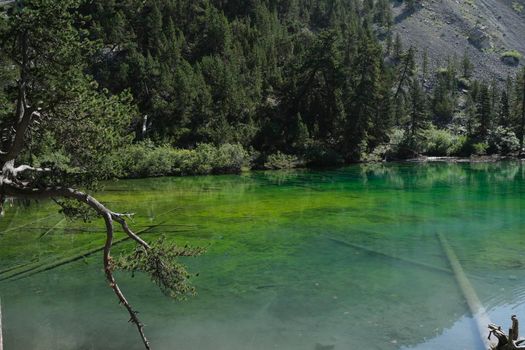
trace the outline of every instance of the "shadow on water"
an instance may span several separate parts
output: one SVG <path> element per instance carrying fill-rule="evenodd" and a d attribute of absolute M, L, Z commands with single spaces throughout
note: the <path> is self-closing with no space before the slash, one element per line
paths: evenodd
<path fill-rule="evenodd" d="M 119 275 L 122 286 L 147 325 L 147 331 L 156 349 L 291 349 L 315 349 L 317 344 L 343 349 L 371 349 L 446 349 L 481 349 L 482 345 L 464 299 L 451 273 L 435 232 L 445 232 L 493 322 L 505 325 L 510 314 L 525 314 L 525 238 L 521 231 L 525 220 L 522 211 L 525 189 L 524 169 L 520 162 L 492 164 L 396 164 L 362 165 L 327 171 L 256 172 L 235 176 L 154 179 L 122 181 L 108 185 L 108 191 L 100 195 L 117 210 L 137 212 L 134 227 L 163 224 L 147 233 L 147 238 L 154 239 L 162 234 L 182 244 L 210 246 L 208 254 L 186 262 L 200 275 L 194 281 L 200 294 L 183 303 L 168 300 L 142 276 Z M 6 349 L 22 350 L 45 349 L 141 349 L 137 336 L 104 282 L 99 254 L 18 280 L 0 281 Z M 103 243 L 103 224 L 96 222 L 89 224 L 68 221 L 57 226 L 61 218 L 47 202 L 28 208 L 15 206 L 0 223 L 0 274 L 16 265 L 43 265 L 82 249 L 90 249 Z M 116 250 L 131 249 L 127 243 Z"/>

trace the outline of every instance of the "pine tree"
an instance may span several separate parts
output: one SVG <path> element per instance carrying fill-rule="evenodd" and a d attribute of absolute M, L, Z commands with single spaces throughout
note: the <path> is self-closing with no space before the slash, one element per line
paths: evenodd
<path fill-rule="evenodd" d="M 347 122 L 347 132 L 346 151 L 348 159 L 359 159 L 363 150 L 368 147 L 368 135 L 373 124 L 373 118 L 377 115 L 380 102 L 380 62 L 381 56 L 379 44 L 371 38 L 369 33 L 365 33 L 360 39 L 359 49 L 354 68 L 356 83 L 349 113 L 351 117 Z"/>
<path fill-rule="evenodd" d="M 428 77 L 429 69 L 428 54 L 428 50 L 426 47 L 423 52 L 422 69 L 422 75 L 424 80 L 426 80 Z"/>
<path fill-rule="evenodd" d="M 508 94 L 506 90 L 502 90 L 499 106 L 499 113 L 498 117 L 499 121 L 499 125 L 504 127 L 507 128 L 510 126 L 510 106 Z"/>
<path fill-rule="evenodd" d="M 386 41 L 386 46 L 385 55 L 389 56 L 390 54 L 391 56 L 393 44 L 393 40 L 391 31 L 390 30 L 387 34 Z"/>
<path fill-rule="evenodd" d="M 393 58 L 397 60 L 398 60 L 401 58 L 403 50 L 403 47 L 400 35 L 399 33 L 396 33 L 395 39 L 393 47 Z"/>
<path fill-rule="evenodd" d="M 486 140 L 491 126 L 491 117 L 492 113 L 491 98 L 489 88 L 486 84 L 481 84 L 480 89 L 480 93 L 478 98 L 477 107 L 477 117 L 479 125 L 477 133 L 481 140 Z"/>
<path fill-rule="evenodd" d="M 390 29 L 393 24 L 393 17 L 391 9 L 389 0 L 378 0 L 376 5 L 375 8 L 375 14 L 374 19 L 376 23 L 378 23 L 388 29 Z"/>
<path fill-rule="evenodd" d="M 462 76 L 467 79 L 470 79 L 472 75 L 473 64 L 472 64 L 468 55 L 466 51 L 465 50 L 462 60 L 462 65 L 461 63 L 462 69 Z"/>
<path fill-rule="evenodd" d="M 427 125 L 427 114 L 428 116 L 426 99 L 424 91 L 420 84 L 417 80 L 413 80 L 410 85 L 410 122 L 408 126 L 408 131 L 411 138 L 415 141 L 419 135 L 421 131 L 425 129 Z"/>
<path fill-rule="evenodd" d="M 520 117 L 519 128 L 517 133 L 520 143 L 520 155 L 523 151 L 524 142 L 525 136 L 525 67 L 521 73 L 520 79 L 517 80 L 518 97 L 518 101 L 521 101 L 520 105 L 521 109 L 519 113 Z"/>

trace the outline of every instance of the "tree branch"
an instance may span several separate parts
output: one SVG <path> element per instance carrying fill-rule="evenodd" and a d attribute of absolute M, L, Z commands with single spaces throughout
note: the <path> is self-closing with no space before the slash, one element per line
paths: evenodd
<path fill-rule="evenodd" d="M 103 257 L 105 274 L 110 286 L 113 290 L 120 302 L 127 310 L 130 316 L 130 322 L 135 324 L 147 350 L 151 349 L 149 342 L 144 333 L 144 326 L 137 316 L 138 312 L 133 309 L 123 294 L 116 282 L 113 275 L 112 262 L 111 256 L 110 254 L 113 241 L 113 226 L 112 213 L 108 211 L 103 215 L 106 225 L 107 236 L 104 251 L 104 259 Z"/>
<path fill-rule="evenodd" d="M 125 219 L 123 218 L 124 214 L 122 214 L 112 213 L 112 218 L 119 223 L 122 227 L 124 231 L 129 237 L 142 246 L 146 249 L 150 249 L 150 246 L 130 229 Z"/>
<path fill-rule="evenodd" d="M 145 346 L 149 350 L 151 349 L 149 342 L 144 333 L 144 327 L 137 315 L 138 313 L 131 306 L 120 289 L 113 275 L 113 267 L 111 255 L 111 249 L 113 242 L 114 233 L 113 220 L 117 221 L 122 227 L 128 236 L 146 249 L 150 249 L 150 246 L 130 229 L 125 219 L 125 214 L 120 214 L 113 212 L 106 207 L 95 198 L 85 193 L 72 188 L 62 187 L 33 188 L 25 187 L 14 182 L 7 178 L 0 177 L 0 194 L 2 198 L 5 196 L 20 197 L 31 199 L 51 198 L 60 197 L 73 199 L 88 205 L 104 218 L 106 226 L 106 240 L 103 259 L 105 273 L 107 281 L 122 305 L 126 308 L 130 316 L 130 322 L 135 324 Z"/>
<path fill-rule="evenodd" d="M 0 154 L 1 159 L 5 162 L 16 159 L 21 152 L 24 146 L 25 136 L 28 129 L 31 123 L 35 116 L 40 116 L 40 113 L 32 108 L 26 106 L 22 109 L 23 113 L 20 117 L 19 121 L 16 126 L 15 129 L 14 139 L 7 152 Z"/>
<path fill-rule="evenodd" d="M 15 168 L 12 164 L 13 163 L 6 163 L 3 169 L 1 170 L 3 175 L 8 175 L 3 173 L 8 172 L 11 176 L 15 177 L 20 174 L 29 171 L 39 173 L 49 172 L 52 170 L 49 168 L 40 168 L 34 167 L 27 165 L 22 165 Z"/>
<path fill-rule="evenodd" d="M 29 71 L 31 62 L 28 45 L 27 30 L 24 30 L 19 37 L 19 42 L 21 55 L 20 74 L 18 81 L 18 94 L 16 104 L 14 135 L 11 143 L 8 147 L 8 151 L 0 152 L 0 158 L 4 163 L 16 159 L 23 149 L 26 133 L 29 128 L 32 121 L 36 116 L 41 116 L 37 108 L 28 104 L 27 99 L 29 79 Z"/>

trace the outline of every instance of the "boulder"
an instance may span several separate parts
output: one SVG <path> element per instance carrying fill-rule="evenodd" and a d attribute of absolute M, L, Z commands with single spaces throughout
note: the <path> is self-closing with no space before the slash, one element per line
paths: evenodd
<path fill-rule="evenodd" d="M 492 46 L 491 38 L 490 37 L 482 28 L 476 27 L 471 31 L 469 35 L 468 40 L 473 46 L 480 50 L 483 50 L 491 48 Z"/>
<path fill-rule="evenodd" d="M 511 66 L 516 66 L 518 65 L 520 61 L 518 57 L 512 56 L 503 56 L 501 59 L 504 64 Z"/>

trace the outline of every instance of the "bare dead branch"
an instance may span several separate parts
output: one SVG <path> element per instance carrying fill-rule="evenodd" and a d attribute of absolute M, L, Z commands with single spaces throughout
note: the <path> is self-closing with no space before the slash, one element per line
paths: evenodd
<path fill-rule="evenodd" d="M 49 168 L 39 168 L 26 165 L 22 165 L 20 166 L 19 166 L 14 169 L 15 174 L 19 174 L 28 171 L 40 173 L 45 172 L 49 172 L 52 170 Z"/>
<path fill-rule="evenodd" d="M 113 219 L 119 223 L 122 227 L 124 231 L 129 237 L 142 246 L 146 249 L 150 249 L 150 247 L 148 243 L 147 243 L 132 231 L 129 227 L 126 221 L 122 216 L 123 215 L 113 213 Z"/>
<path fill-rule="evenodd" d="M 151 349 L 149 342 L 144 333 L 144 326 L 139 319 L 137 315 L 137 311 L 133 310 L 133 309 L 125 297 L 114 279 L 110 253 L 113 242 L 113 226 L 112 213 L 108 211 L 103 215 L 106 225 L 107 236 L 104 251 L 104 264 L 105 274 L 110 286 L 113 290 L 120 302 L 127 310 L 130 316 L 130 322 L 135 324 L 147 350 Z"/>

